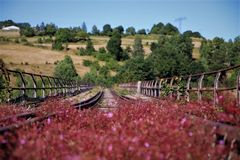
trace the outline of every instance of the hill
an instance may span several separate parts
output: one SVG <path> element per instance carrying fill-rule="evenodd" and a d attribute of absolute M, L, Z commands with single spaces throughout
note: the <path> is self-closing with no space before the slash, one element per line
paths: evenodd
<path fill-rule="evenodd" d="M 34 47 L 21 45 L 19 44 L 14 44 L 10 43 L 8 44 L 0 44 L 0 58 L 3 59 L 9 69 L 18 69 L 16 68 L 22 69 L 27 72 L 38 73 L 49 75 L 52 75 L 55 67 L 56 62 L 59 61 L 63 60 L 65 55 L 70 55 L 75 65 L 77 71 L 80 76 L 82 76 L 90 70 L 89 68 L 82 65 L 83 60 L 93 60 L 93 57 L 85 56 L 78 56 L 71 53 L 54 51 L 51 50 Z"/>

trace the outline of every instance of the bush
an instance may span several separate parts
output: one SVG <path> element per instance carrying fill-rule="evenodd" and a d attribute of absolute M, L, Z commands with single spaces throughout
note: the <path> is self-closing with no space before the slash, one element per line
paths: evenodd
<path fill-rule="evenodd" d="M 86 50 L 84 48 L 80 48 L 78 54 L 81 56 L 87 55 Z"/>
<path fill-rule="evenodd" d="M 106 49 L 104 47 L 100 47 L 102 48 L 99 48 L 98 52 L 101 53 L 106 53 Z"/>
<path fill-rule="evenodd" d="M 7 83 L 6 80 L 5 80 L 3 75 L 1 73 L 0 78 L 0 89 L 1 87 L 0 92 L 0 103 L 2 103 L 6 101 L 8 96 L 8 93 L 6 87 L 7 87 Z"/>
<path fill-rule="evenodd" d="M 37 43 L 41 43 L 39 44 L 43 43 L 42 37 L 41 39 L 40 36 L 37 40 Z"/>
<path fill-rule="evenodd" d="M 62 42 L 58 41 L 55 41 L 52 45 L 52 49 L 55 50 L 63 50 L 65 48 L 62 46 Z"/>
<path fill-rule="evenodd" d="M 89 60 L 83 60 L 83 65 L 87 67 L 91 66 L 93 62 Z"/>
<path fill-rule="evenodd" d="M 53 42 L 52 38 L 49 37 L 49 38 L 44 39 L 45 44 L 46 43 L 50 43 Z"/>
<path fill-rule="evenodd" d="M 107 53 L 103 53 L 97 52 L 94 54 L 94 57 L 98 59 L 100 61 L 106 61 L 107 62 L 111 59 L 113 59 L 113 56 Z"/>
<path fill-rule="evenodd" d="M 65 56 L 64 60 L 60 61 L 57 65 L 54 72 L 54 76 L 68 80 L 72 80 L 76 78 L 78 75 L 76 71 L 75 67 L 72 60 L 70 56 Z"/>
<path fill-rule="evenodd" d="M 16 43 L 20 43 L 19 39 L 17 38 L 15 38 L 14 42 Z"/>
<path fill-rule="evenodd" d="M 110 59 L 112 60 L 109 60 L 106 64 L 107 67 L 108 65 L 108 68 L 114 71 L 118 71 L 120 68 L 121 67 L 116 60 Z"/>
<path fill-rule="evenodd" d="M 28 40 L 24 37 L 21 38 L 21 42 L 25 43 L 23 42 L 28 42 Z"/>

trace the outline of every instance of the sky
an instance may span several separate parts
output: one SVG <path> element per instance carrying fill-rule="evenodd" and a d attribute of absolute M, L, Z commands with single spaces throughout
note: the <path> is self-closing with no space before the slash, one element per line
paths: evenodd
<path fill-rule="evenodd" d="M 178 27 L 179 27 L 179 23 L 175 20 L 180 17 L 186 17 L 186 19 L 182 21 L 181 32 L 188 30 L 197 31 L 201 33 L 205 38 L 211 39 L 217 36 L 225 39 L 226 40 L 233 39 L 239 35 L 240 35 L 240 0 L 0 0 L 0 21 L 10 19 L 16 22 L 28 22 L 34 26 L 42 22 L 47 23 L 53 22 L 60 27 L 81 26 L 83 22 L 85 22 L 89 32 L 94 24 L 102 31 L 102 25 L 109 24 L 113 27 L 121 25 L 125 28 L 133 26 L 137 29 L 143 29 L 141 28 L 150 29 L 155 24 L 162 22 L 165 24 L 170 23 Z"/>

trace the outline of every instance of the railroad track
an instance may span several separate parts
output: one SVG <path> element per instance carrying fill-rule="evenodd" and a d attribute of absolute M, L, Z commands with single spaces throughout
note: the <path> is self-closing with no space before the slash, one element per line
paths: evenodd
<path fill-rule="evenodd" d="M 27 125 L 30 125 L 37 122 L 41 122 L 51 117 L 53 117 L 57 115 L 54 113 L 47 113 L 43 115 L 39 116 L 36 112 L 27 112 L 18 114 L 15 115 L 7 116 L 1 119 L 0 118 L 0 123 L 2 123 L 13 120 L 17 120 L 18 121 L 7 125 L 0 128 L 0 134 L 4 134 L 6 132 L 10 132 L 20 128 Z"/>
<path fill-rule="evenodd" d="M 92 97 L 86 100 L 79 103 L 74 104 L 73 106 L 77 109 L 87 109 L 95 107 L 101 100 L 104 94 L 104 93 L 105 92 L 101 91 L 99 92 Z"/>
<path fill-rule="evenodd" d="M 26 112 L 18 114 L 7 116 L 0 119 L 0 135 L 5 133 L 6 132 L 10 132 L 20 128 L 27 125 L 30 125 L 37 122 L 41 122 L 51 117 L 57 116 L 56 115 L 56 113 L 46 113 L 42 115 L 38 115 L 41 114 L 36 112 L 32 111 L 34 112 Z M 103 91 L 101 91 L 97 93 L 97 94 L 90 98 L 86 100 L 79 103 L 72 105 L 77 109 L 88 109 L 93 107 L 98 104 L 103 96 Z M 13 120 L 13 124 L 12 122 Z"/>

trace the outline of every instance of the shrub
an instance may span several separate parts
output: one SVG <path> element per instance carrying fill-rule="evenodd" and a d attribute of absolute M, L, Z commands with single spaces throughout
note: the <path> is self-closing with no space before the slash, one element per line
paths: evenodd
<path fill-rule="evenodd" d="M 71 80 L 77 77 L 78 75 L 76 71 L 75 67 L 72 60 L 70 56 L 65 56 L 64 60 L 60 61 L 57 65 L 54 72 L 54 76 L 65 79 L 70 80 Z"/>
<path fill-rule="evenodd" d="M 98 52 L 101 53 L 106 53 L 106 49 L 104 47 L 100 47 L 102 48 L 99 48 Z"/>
<path fill-rule="evenodd" d="M 93 62 L 89 60 L 83 60 L 83 65 L 87 67 L 92 65 Z"/>
<path fill-rule="evenodd" d="M 20 43 L 19 39 L 17 38 L 15 38 L 14 42 L 16 43 Z"/>
<path fill-rule="evenodd" d="M 106 62 L 110 60 L 111 59 L 113 59 L 113 56 L 107 53 L 103 53 L 97 52 L 94 54 L 94 58 L 95 57 L 100 61 L 106 61 Z"/>
<path fill-rule="evenodd" d="M 55 50 L 59 50 L 59 51 L 64 49 L 63 45 L 62 47 L 62 42 L 59 41 L 55 41 L 52 45 L 52 49 Z"/>
<path fill-rule="evenodd" d="M 110 59 L 106 64 L 107 67 L 108 65 L 108 68 L 114 71 L 118 71 L 120 68 L 121 67 L 116 60 Z"/>
<path fill-rule="evenodd" d="M 43 43 L 42 37 L 41 39 L 40 36 L 37 40 L 37 43 L 41 43 L 39 44 Z"/>
<path fill-rule="evenodd" d="M 52 38 L 49 37 L 49 38 L 44 39 L 45 44 L 46 43 L 50 43 L 53 42 Z"/>
<path fill-rule="evenodd" d="M 84 48 L 80 48 L 78 54 L 81 56 L 83 56 L 87 54 L 85 49 Z"/>
<path fill-rule="evenodd" d="M 8 96 L 8 93 L 6 87 L 7 87 L 7 83 L 6 80 L 5 80 L 3 75 L 1 73 L 0 76 L 0 103 L 2 103 L 6 101 Z"/>
<path fill-rule="evenodd" d="M 28 42 L 28 40 L 24 37 L 22 37 L 21 40 L 21 42 Z"/>

